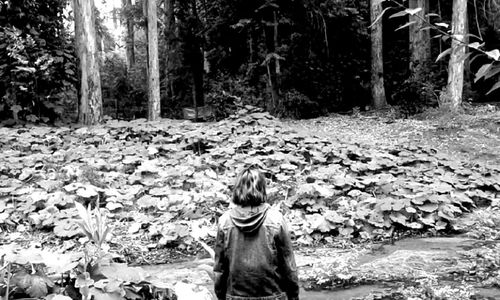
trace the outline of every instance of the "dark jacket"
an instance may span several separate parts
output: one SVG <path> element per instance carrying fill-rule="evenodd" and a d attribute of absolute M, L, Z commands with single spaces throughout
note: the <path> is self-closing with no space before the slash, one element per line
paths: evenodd
<path fill-rule="evenodd" d="M 260 206 L 251 208 L 237 206 L 223 214 L 219 220 L 215 249 L 215 263 L 214 267 L 215 279 L 215 292 L 219 300 L 234 299 L 285 299 L 294 300 L 298 299 L 299 289 L 297 271 L 290 236 L 282 214 L 277 209 L 271 208 L 267 203 Z"/>

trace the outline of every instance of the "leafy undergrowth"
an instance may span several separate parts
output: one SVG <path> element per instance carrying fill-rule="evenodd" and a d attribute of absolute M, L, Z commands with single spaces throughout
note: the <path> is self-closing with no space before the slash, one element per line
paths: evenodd
<path fill-rule="evenodd" d="M 111 121 L 102 126 L 77 128 L 61 127 L 0 128 L 0 228 L 7 233 L 2 235 L 8 242 L 39 232 L 47 232 L 60 238 L 64 249 L 75 247 L 72 238 L 81 234 L 75 222 L 77 214 L 74 202 L 106 208 L 114 230 L 110 245 L 126 255 L 135 247 L 139 251 L 132 257 L 139 261 L 141 255 L 152 250 L 166 248 L 189 252 L 198 248 L 197 240 L 213 241 L 215 219 L 229 206 L 230 191 L 236 174 L 244 165 L 255 164 L 261 166 L 269 180 L 269 199 L 284 211 L 298 244 L 309 245 L 322 241 L 331 242 L 337 236 L 359 239 L 376 239 L 402 231 L 437 231 L 462 230 L 457 217 L 477 206 L 487 207 L 500 205 L 500 166 L 492 164 L 478 164 L 454 159 L 427 146 L 404 143 L 369 145 L 341 139 L 327 139 L 296 131 L 265 113 L 248 106 L 234 116 L 221 122 L 200 124 L 167 120 L 150 123 L 140 120 L 128 122 Z"/>
<path fill-rule="evenodd" d="M 494 241 L 492 240 L 500 241 L 500 207 L 496 206 L 491 206 L 493 207 L 488 207 L 474 210 L 472 213 L 464 215 L 461 219 L 460 223 L 464 226 L 468 228 L 467 236 L 476 239 Z"/>

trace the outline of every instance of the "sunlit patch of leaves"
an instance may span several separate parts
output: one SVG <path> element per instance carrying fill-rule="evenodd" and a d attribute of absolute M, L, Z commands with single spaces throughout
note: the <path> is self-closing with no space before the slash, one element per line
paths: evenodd
<path fill-rule="evenodd" d="M 454 285 L 445 284 L 441 282 L 434 276 L 428 276 L 430 277 L 423 278 L 412 284 L 413 283 L 406 284 L 398 288 L 393 289 L 389 289 L 389 291 L 369 293 L 371 294 L 361 298 L 352 298 L 358 300 L 390 299 L 399 299 L 403 300 L 410 299 L 416 300 L 431 299 L 477 299 L 477 292 L 472 285 L 465 283 Z"/>
<path fill-rule="evenodd" d="M 459 222 L 463 226 L 468 228 L 467 235 L 472 238 L 484 240 L 500 240 L 500 202 L 498 200 L 489 207 L 478 209 L 467 215 Z"/>
<path fill-rule="evenodd" d="M 2 154 L 0 161 L 0 225 L 3 230 L 13 230 L 22 225 L 38 229 L 51 230 L 59 237 L 70 238 L 80 233 L 74 220 L 77 214 L 74 201 L 93 207 L 97 205 L 108 210 L 111 221 L 127 227 L 127 235 L 147 238 L 154 247 L 172 247 L 191 248 L 195 240 L 211 240 L 214 234 L 214 221 L 227 207 L 235 175 L 244 165 L 257 164 L 264 170 L 269 183 L 269 198 L 283 209 L 295 236 L 301 244 L 310 244 L 328 237 L 340 235 L 347 238 L 372 239 L 390 236 L 396 231 L 460 230 L 458 217 L 478 206 L 489 207 L 500 198 L 500 166 L 478 165 L 452 159 L 427 147 L 406 145 L 382 146 L 375 149 L 352 143 L 320 138 L 295 132 L 268 114 L 247 106 L 237 114 L 220 122 L 203 124 L 166 120 L 149 124 L 143 120 L 125 121 L 110 121 L 105 125 L 79 129 L 43 127 L 0 129 Z M 194 239 L 195 226 L 198 233 Z"/>

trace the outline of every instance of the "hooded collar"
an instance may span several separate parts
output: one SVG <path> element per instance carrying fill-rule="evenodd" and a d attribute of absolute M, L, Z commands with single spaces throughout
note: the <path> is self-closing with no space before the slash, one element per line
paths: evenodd
<path fill-rule="evenodd" d="M 247 207 L 235 206 L 230 212 L 230 216 L 233 223 L 238 229 L 245 233 L 250 234 L 258 230 L 263 223 L 267 214 L 270 204 L 265 203 L 255 207 Z"/>

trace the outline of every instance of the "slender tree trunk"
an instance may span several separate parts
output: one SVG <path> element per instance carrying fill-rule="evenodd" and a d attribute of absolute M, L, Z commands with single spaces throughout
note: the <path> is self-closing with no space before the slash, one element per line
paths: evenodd
<path fill-rule="evenodd" d="M 135 48 L 134 25 L 133 21 L 130 16 L 131 14 L 132 4 L 131 0 L 123 0 L 123 7 L 126 12 L 124 21 L 126 28 L 126 54 L 127 70 L 130 70 L 135 64 Z"/>
<path fill-rule="evenodd" d="M 427 14 L 429 7 L 429 0 L 409 0 L 409 6 L 411 9 L 420 8 L 422 9 L 415 15 L 410 15 L 409 20 L 411 22 L 415 22 L 409 27 L 410 55 L 410 69 L 411 73 L 415 78 L 416 80 L 420 80 L 424 74 L 426 65 L 430 58 L 431 54 L 430 37 L 429 29 L 421 30 L 428 25 L 424 20 L 428 20 Z"/>
<path fill-rule="evenodd" d="M 452 30 L 452 38 L 451 53 L 448 70 L 448 79 L 446 93 L 441 99 L 440 107 L 453 111 L 457 111 L 460 107 L 462 102 L 462 98 L 464 77 L 464 57 L 466 50 L 465 42 L 467 12 L 467 0 L 454 0 L 453 3 Z"/>
<path fill-rule="evenodd" d="M 273 26 L 274 30 L 273 34 L 274 38 L 274 51 L 276 52 L 278 48 L 278 27 L 279 23 L 277 18 L 277 14 L 275 10 L 273 13 Z M 275 65 L 276 63 L 276 71 L 277 81 L 279 85 L 279 79 L 281 72 L 280 62 L 278 59 L 274 59 L 276 60 Z"/>
<path fill-rule="evenodd" d="M 280 68 L 279 63 L 274 54 L 276 53 L 277 41 L 277 29 L 275 24 L 277 20 L 276 19 L 276 13 L 274 9 L 268 8 L 268 11 L 264 13 L 268 17 L 266 18 L 270 25 L 265 26 L 264 30 L 265 36 L 266 45 L 268 54 L 267 61 L 268 85 L 269 90 L 271 94 L 271 102 L 267 103 L 267 111 L 273 112 L 277 108 L 279 101 L 279 77 L 278 79 Z"/>
<path fill-rule="evenodd" d="M 197 5 L 197 0 L 192 0 L 192 13 L 196 22 L 196 26 L 194 26 L 192 34 L 193 38 L 193 53 L 192 72 L 194 83 L 195 92 L 194 96 L 198 108 L 204 106 L 204 86 L 203 82 L 204 74 L 204 58 L 202 46 L 200 39 L 196 31 L 198 31 L 200 27 L 200 20 Z"/>
<path fill-rule="evenodd" d="M 248 37 L 247 42 L 248 40 L 249 58 L 249 63 L 252 63 L 254 58 L 254 43 L 252 34 L 252 30 L 250 28 L 248 32 Z"/>
<path fill-rule="evenodd" d="M 148 121 L 154 121 L 159 119 L 161 110 L 160 103 L 159 67 L 158 52 L 158 43 L 157 20 L 157 5 L 156 0 L 145 0 L 147 3 L 147 21 L 148 43 Z"/>
<path fill-rule="evenodd" d="M 165 0 L 165 26 L 166 48 L 167 53 L 166 58 L 166 66 L 165 70 L 166 82 L 165 87 L 167 98 L 169 94 L 171 98 L 175 96 L 173 88 L 173 81 L 171 77 L 171 73 L 173 72 L 174 66 L 173 51 L 174 47 L 173 42 L 175 35 L 175 27 L 174 8 L 175 0 Z"/>
<path fill-rule="evenodd" d="M 97 124 L 102 121 L 102 100 L 101 81 L 99 69 L 99 61 L 96 36 L 95 23 L 95 18 L 93 10 L 93 0 L 74 0 L 75 30 L 75 35 L 77 54 L 79 61 L 80 86 L 79 93 L 79 99 L 78 122 L 82 124 L 89 125 Z"/>
<path fill-rule="evenodd" d="M 371 79 L 372 101 L 372 106 L 377 109 L 387 105 L 385 93 L 384 80 L 383 53 L 383 26 L 382 19 L 381 19 L 371 27 Z M 382 0 L 371 0 L 371 22 L 374 23 L 376 19 L 382 12 Z"/>

